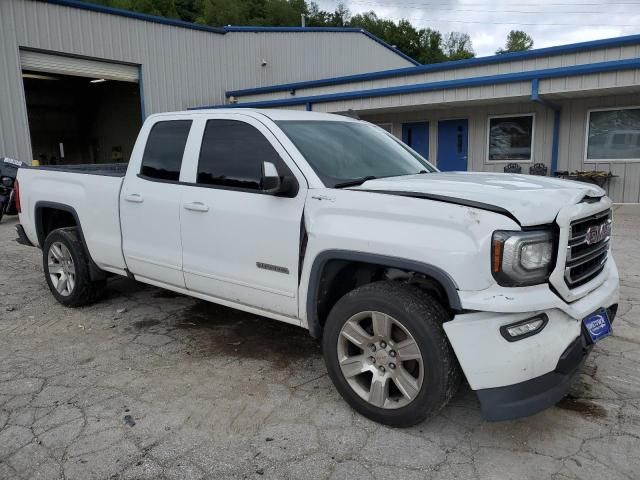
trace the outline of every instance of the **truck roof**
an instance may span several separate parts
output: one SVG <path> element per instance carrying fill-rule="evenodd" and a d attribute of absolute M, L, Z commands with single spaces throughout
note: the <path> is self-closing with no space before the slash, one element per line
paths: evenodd
<path fill-rule="evenodd" d="M 254 117 L 267 117 L 274 121 L 295 120 L 326 121 L 359 121 L 350 117 L 339 115 L 326 113 L 296 110 L 276 109 L 231 108 L 222 108 L 218 109 L 203 109 L 160 113 L 151 115 L 149 118 L 183 114 L 186 116 L 209 115 L 214 114 L 242 114 Z"/>

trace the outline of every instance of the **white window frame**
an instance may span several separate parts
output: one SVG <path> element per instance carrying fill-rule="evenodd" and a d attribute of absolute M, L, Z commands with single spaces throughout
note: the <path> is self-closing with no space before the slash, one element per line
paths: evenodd
<path fill-rule="evenodd" d="M 595 108 L 587 110 L 585 126 L 585 133 L 583 162 L 586 164 L 605 163 L 618 163 L 631 162 L 636 163 L 640 162 L 640 158 L 612 159 L 588 159 L 588 142 L 589 138 L 590 116 L 592 112 L 624 110 L 633 109 L 640 109 L 640 106 L 628 106 L 624 107 L 613 107 Z"/>
<path fill-rule="evenodd" d="M 486 164 L 517 163 L 533 163 L 535 146 L 536 120 L 536 112 L 531 112 L 529 113 L 515 113 L 495 115 L 489 115 L 487 118 L 486 149 L 485 162 Z M 491 120 L 498 118 L 511 118 L 513 117 L 532 117 L 531 148 L 530 157 L 528 160 L 518 159 L 510 159 L 492 160 L 489 158 L 490 152 L 490 140 Z"/>

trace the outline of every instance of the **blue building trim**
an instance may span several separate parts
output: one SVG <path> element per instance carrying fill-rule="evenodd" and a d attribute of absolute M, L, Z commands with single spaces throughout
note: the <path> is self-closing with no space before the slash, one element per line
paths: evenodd
<path fill-rule="evenodd" d="M 180 20 L 135 12 L 127 10 L 89 3 L 78 0 L 43 0 L 47 3 L 86 10 L 101 13 L 109 14 L 155 23 L 202 31 L 211 33 L 222 34 L 226 34 L 225 29 L 217 27 L 212 27 L 193 23 Z"/>
<path fill-rule="evenodd" d="M 559 106 L 543 98 L 539 94 L 539 78 L 533 78 L 531 82 L 531 100 L 535 102 L 546 106 L 554 110 L 559 110 L 560 108 Z"/>
<path fill-rule="evenodd" d="M 400 51 L 364 29 L 358 28 L 332 27 L 272 27 L 238 26 L 214 27 L 163 17 L 135 12 L 127 10 L 90 3 L 79 0 L 42 0 L 47 3 L 75 8 L 102 13 L 121 16 L 155 23 L 202 31 L 210 33 L 223 34 L 230 32 L 323 32 L 346 33 L 361 33 L 415 65 L 421 64 Z"/>
<path fill-rule="evenodd" d="M 534 102 L 539 103 L 553 110 L 554 114 L 552 141 L 552 150 L 550 170 L 550 174 L 554 176 L 557 170 L 559 150 L 559 136 L 560 132 L 561 110 L 560 106 L 546 100 L 539 95 L 539 81 L 538 77 L 531 80 L 531 100 Z"/>
<path fill-rule="evenodd" d="M 503 84 L 544 79 L 565 76 L 572 76 L 621 70 L 640 69 L 640 58 L 610 61 L 584 65 L 571 66 L 512 73 L 461 79 L 388 87 L 309 96 L 231 104 L 226 104 L 191 108 L 195 109 L 218 108 L 263 108 L 298 105 L 309 103 L 321 103 L 404 94 L 472 87 L 496 84 Z"/>
<path fill-rule="evenodd" d="M 374 41 L 378 43 L 397 54 L 406 60 L 412 63 L 417 66 L 421 66 L 422 64 L 402 52 L 395 47 L 387 43 L 378 37 L 363 29 L 360 29 L 361 33 L 362 33 Z"/>
<path fill-rule="evenodd" d="M 537 49 L 523 52 L 516 52 L 498 55 L 424 65 L 360 74 L 307 81 L 230 91 L 226 93 L 227 97 L 236 97 L 252 95 L 256 94 L 342 84 L 360 81 L 380 79 L 465 68 L 483 65 L 497 64 L 512 61 L 533 59 L 547 56 L 580 52 L 600 48 L 620 47 L 627 45 L 640 44 L 640 35 L 626 36 Z"/>
<path fill-rule="evenodd" d="M 259 33 L 282 32 L 345 32 L 360 33 L 363 31 L 358 28 L 336 27 L 296 27 L 278 26 L 274 27 L 264 26 L 224 26 L 224 30 L 228 32 L 250 32 Z"/>

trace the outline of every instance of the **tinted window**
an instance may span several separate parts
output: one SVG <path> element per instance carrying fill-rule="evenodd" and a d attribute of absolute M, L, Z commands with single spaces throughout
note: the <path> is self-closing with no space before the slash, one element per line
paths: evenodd
<path fill-rule="evenodd" d="M 254 127 L 246 123 L 233 120 L 209 120 L 206 125 L 199 160 L 197 182 L 201 184 L 215 185 L 253 189 L 261 189 L 262 167 L 263 162 L 270 162 L 279 167 L 281 163 L 279 156 L 265 137 Z"/>
<path fill-rule="evenodd" d="M 422 172 L 436 171 L 427 161 L 415 155 L 403 144 L 390 135 L 369 124 L 357 122 L 327 121 L 308 121 L 282 121 L 276 122 L 296 146 L 326 186 L 333 187 L 337 184 L 369 176 L 373 176 L 377 178 L 416 174 Z"/>
<path fill-rule="evenodd" d="M 150 177 L 166 180 L 171 180 L 175 181 L 179 180 L 180 170 L 185 147 L 191 124 L 190 120 L 160 121 L 153 126 L 149 135 L 143 156 L 142 163 L 141 174 Z"/>

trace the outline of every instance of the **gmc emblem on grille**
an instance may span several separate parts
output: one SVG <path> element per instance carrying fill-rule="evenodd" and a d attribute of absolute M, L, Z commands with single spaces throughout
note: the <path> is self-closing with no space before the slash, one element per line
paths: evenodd
<path fill-rule="evenodd" d="M 602 224 L 589 227 L 586 232 L 585 236 L 585 240 L 588 245 L 594 244 L 606 239 L 611 233 L 611 226 L 609 222 L 607 222 Z"/>

